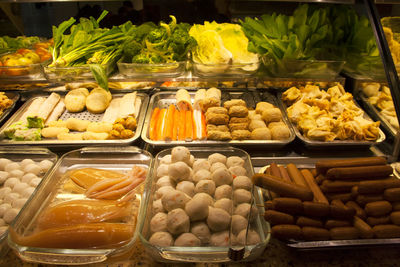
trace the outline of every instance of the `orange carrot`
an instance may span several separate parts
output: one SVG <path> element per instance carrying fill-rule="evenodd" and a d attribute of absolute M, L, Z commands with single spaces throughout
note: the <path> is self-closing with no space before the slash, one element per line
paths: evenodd
<path fill-rule="evenodd" d="M 174 122 L 172 132 L 172 140 L 175 141 L 177 140 L 178 136 L 179 119 L 180 114 L 178 110 L 175 110 L 174 114 L 174 118 L 173 120 Z"/>
<path fill-rule="evenodd" d="M 151 140 L 155 140 L 157 126 L 158 116 L 160 112 L 160 110 L 158 107 L 154 109 L 151 117 L 149 131 L 149 137 Z"/>
<path fill-rule="evenodd" d="M 174 126 L 174 119 L 175 107 L 174 105 L 170 105 L 167 111 L 166 119 L 163 134 L 164 139 L 162 139 L 168 141 L 172 140 L 172 130 Z"/>
<path fill-rule="evenodd" d="M 202 110 L 201 115 L 201 119 L 202 135 L 201 137 L 202 139 L 207 137 L 207 128 L 205 116 Z"/>
<path fill-rule="evenodd" d="M 188 139 L 193 139 L 193 114 L 191 110 L 187 110 L 189 111 L 186 111 L 186 117 L 185 124 L 186 122 L 185 133 L 185 137 Z"/>
<path fill-rule="evenodd" d="M 181 140 L 185 140 L 186 133 L 185 129 L 186 121 L 186 111 L 179 111 L 178 131 L 178 140 L 183 141 Z"/>
<path fill-rule="evenodd" d="M 158 124 L 157 126 L 156 141 L 163 140 L 163 135 L 165 124 L 166 119 L 167 109 L 161 109 L 160 111 L 159 118 L 157 124 Z"/>

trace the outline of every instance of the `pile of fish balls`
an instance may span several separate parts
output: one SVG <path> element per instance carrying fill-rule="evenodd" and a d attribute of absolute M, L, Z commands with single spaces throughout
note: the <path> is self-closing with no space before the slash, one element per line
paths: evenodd
<path fill-rule="evenodd" d="M 157 246 L 180 246 L 184 247 L 203 246 L 228 246 L 232 244 L 256 244 L 260 242 L 260 236 L 256 231 L 252 230 L 248 232 L 246 241 L 247 227 L 249 223 L 248 218 L 252 221 L 259 215 L 256 207 L 251 205 L 251 190 L 253 185 L 244 166 L 245 162 L 241 157 L 235 156 L 227 157 L 219 153 L 210 154 L 206 159 L 195 159 L 187 147 L 179 146 L 173 148 L 170 155 L 163 156 L 159 161 L 154 182 L 155 190 L 152 206 L 150 225 L 151 234 L 149 242 Z M 248 217 L 251 211 L 251 218 Z"/>
<path fill-rule="evenodd" d="M 49 160 L 43 160 L 39 162 L 36 162 L 31 159 L 24 159 L 20 162 L 11 160 L 4 158 L 0 158 L 0 235 L 4 233 L 7 229 L 9 224 L 12 222 L 40 182 L 44 174 L 53 166 L 53 162 Z"/>

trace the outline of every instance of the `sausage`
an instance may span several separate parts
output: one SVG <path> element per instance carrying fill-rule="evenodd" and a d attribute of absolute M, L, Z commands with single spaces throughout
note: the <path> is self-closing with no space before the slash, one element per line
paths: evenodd
<path fill-rule="evenodd" d="M 311 168 L 313 169 L 309 169 L 309 170 L 313 176 L 314 177 L 318 176 L 317 175 L 317 172 L 315 168 Z"/>
<path fill-rule="evenodd" d="M 390 188 L 385 190 L 383 196 L 385 200 L 393 202 L 400 201 L 400 188 Z"/>
<path fill-rule="evenodd" d="M 389 214 L 392 210 L 392 206 L 391 206 L 390 202 L 386 201 L 377 201 L 375 202 L 371 202 L 366 204 L 365 207 L 365 211 L 368 216 L 378 217 Z"/>
<path fill-rule="evenodd" d="M 371 227 L 363 220 L 357 216 L 354 216 L 354 222 L 353 220 L 354 227 L 358 229 L 360 237 L 366 239 L 373 238 L 374 234 Z"/>
<path fill-rule="evenodd" d="M 400 211 L 400 202 L 393 202 L 392 205 L 392 210 L 395 211 Z"/>
<path fill-rule="evenodd" d="M 279 197 L 280 196 L 276 193 L 271 191 L 269 191 L 270 197 L 272 199 Z"/>
<path fill-rule="evenodd" d="M 390 221 L 390 216 L 383 216 L 381 217 L 367 217 L 367 223 L 372 226 L 379 225 L 389 224 L 391 220 Z"/>
<path fill-rule="evenodd" d="M 359 236 L 359 232 L 357 228 L 353 227 L 338 227 L 330 229 L 330 235 L 331 239 L 336 240 L 342 240 L 357 239 Z"/>
<path fill-rule="evenodd" d="M 394 211 L 396 212 L 392 212 L 390 215 L 390 219 L 392 223 L 396 225 L 400 225 L 400 211 Z"/>
<path fill-rule="evenodd" d="M 263 174 L 255 174 L 252 178 L 254 184 L 256 185 L 275 192 L 281 196 L 298 198 L 304 201 L 313 199 L 313 194 L 311 190 L 303 186 L 300 186 L 296 184 L 282 181 L 278 180 L 274 176 Z"/>
<path fill-rule="evenodd" d="M 296 198 L 283 198 L 279 197 L 281 198 L 276 198 L 272 201 L 275 208 L 275 210 L 291 214 L 302 214 L 303 212 L 303 204 L 301 200 Z"/>
<path fill-rule="evenodd" d="M 333 218 L 340 219 L 352 219 L 355 214 L 355 210 L 344 205 L 342 201 L 335 199 L 337 200 L 332 200 L 330 207 L 330 213 Z"/>
<path fill-rule="evenodd" d="M 267 210 L 271 210 L 275 209 L 275 207 L 272 201 L 270 200 L 266 201 L 264 204 L 264 208 Z"/>
<path fill-rule="evenodd" d="M 356 202 L 352 201 L 348 201 L 345 205 L 348 207 L 349 207 L 353 208 L 356 212 L 356 216 L 357 216 L 362 219 L 365 220 L 367 216 L 366 215 L 365 210 L 360 207 Z"/>
<path fill-rule="evenodd" d="M 358 182 L 350 181 L 334 181 L 330 180 L 326 179 L 328 180 L 323 181 L 321 186 L 321 190 L 325 193 L 325 192 L 330 193 L 334 193 L 347 192 L 351 191 L 352 187 L 358 185 Z"/>
<path fill-rule="evenodd" d="M 351 193 L 326 193 L 325 195 L 329 201 L 335 200 L 336 199 L 340 200 L 344 202 L 346 202 L 352 199 Z"/>
<path fill-rule="evenodd" d="M 325 222 L 325 228 L 330 229 L 337 227 L 342 227 L 351 226 L 351 225 L 350 221 L 346 220 L 338 220 L 330 219 Z"/>
<path fill-rule="evenodd" d="M 294 219 L 292 215 L 277 211 L 273 210 L 267 210 L 266 212 L 265 210 L 264 216 L 265 220 L 269 222 L 271 225 L 284 224 L 294 224 Z"/>
<path fill-rule="evenodd" d="M 312 174 L 309 170 L 303 169 L 305 170 L 301 170 L 301 172 L 306 182 L 313 193 L 314 195 L 314 200 L 315 202 L 319 202 L 327 204 L 329 204 L 328 200 L 322 192 L 318 185 L 316 183 Z"/>
<path fill-rule="evenodd" d="M 277 177 L 282 178 L 280 174 L 280 173 L 279 169 L 276 163 L 271 163 L 270 166 L 270 174 Z"/>
<path fill-rule="evenodd" d="M 303 238 L 308 241 L 318 241 L 329 240 L 330 238 L 330 232 L 327 230 L 323 228 L 306 226 L 302 228 Z"/>
<path fill-rule="evenodd" d="M 280 174 L 280 175 L 282 179 L 282 180 L 290 182 L 293 182 L 290 177 L 285 167 L 283 166 L 279 166 Z"/>
<path fill-rule="evenodd" d="M 264 174 L 266 174 L 271 175 L 271 171 L 270 167 L 267 167 L 264 172 Z"/>
<path fill-rule="evenodd" d="M 383 200 L 383 195 L 381 194 L 377 194 L 379 195 L 374 194 L 362 195 L 361 194 L 356 197 L 356 202 L 362 207 L 363 207 L 368 203 L 372 202 L 381 201 Z"/>
<path fill-rule="evenodd" d="M 303 204 L 303 209 L 304 215 L 314 217 L 322 217 L 327 216 L 330 212 L 330 205 L 323 203 L 307 201 L 304 201 Z"/>
<path fill-rule="evenodd" d="M 387 162 L 385 158 L 381 157 L 367 157 L 363 158 L 346 159 L 342 160 L 323 160 L 316 163 L 316 169 L 318 174 L 324 174 L 331 168 L 358 166 L 380 165 L 384 165 L 388 163 Z"/>
<path fill-rule="evenodd" d="M 291 239 L 300 240 L 302 239 L 302 231 L 300 227 L 296 225 L 288 225 L 284 224 L 286 225 L 276 225 L 271 228 L 271 233 L 275 238 L 285 240 Z"/>
<path fill-rule="evenodd" d="M 321 185 L 322 183 L 326 178 L 324 175 L 320 174 L 316 176 L 315 180 L 318 185 Z"/>
<path fill-rule="evenodd" d="M 328 179 L 337 180 L 345 180 L 364 179 L 362 180 L 371 179 L 378 179 L 387 177 L 393 173 L 393 168 L 389 165 L 379 165 L 377 166 L 370 166 L 354 167 L 332 168 L 327 171 L 326 176 Z"/>
<path fill-rule="evenodd" d="M 296 225 L 303 227 L 305 226 L 316 227 L 323 227 L 323 224 L 321 220 L 319 219 L 302 216 L 299 216 L 296 221 Z"/>
<path fill-rule="evenodd" d="M 388 224 L 389 225 L 378 225 L 373 227 L 372 229 L 376 238 L 399 238 L 400 236 L 400 226 Z"/>
<path fill-rule="evenodd" d="M 377 180 L 361 181 L 358 186 L 358 192 L 361 194 L 381 194 L 385 189 L 385 182 L 383 182 L 388 179 L 386 179 L 384 180 Z"/>
<path fill-rule="evenodd" d="M 359 193 L 358 192 L 358 187 L 359 189 L 358 184 L 357 186 L 353 186 L 351 190 L 351 198 L 356 199 Z"/>
<path fill-rule="evenodd" d="M 304 186 L 307 187 L 307 183 L 306 183 L 304 178 L 303 176 L 296 166 L 292 163 L 288 164 L 287 165 L 287 170 L 292 180 L 298 185 Z"/>

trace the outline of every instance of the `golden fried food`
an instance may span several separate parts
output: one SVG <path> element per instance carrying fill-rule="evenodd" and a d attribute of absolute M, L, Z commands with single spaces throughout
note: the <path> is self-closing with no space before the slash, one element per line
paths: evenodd
<path fill-rule="evenodd" d="M 261 114 L 262 114 L 263 111 L 269 109 L 274 108 L 276 107 L 272 104 L 267 102 L 258 102 L 256 106 L 256 113 Z"/>
<path fill-rule="evenodd" d="M 229 128 L 231 132 L 237 130 L 247 130 L 248 128 L 248 123 L 230 123 L 229 126 Z"/>
<path fill-rule="evenodd" d="M 206 123 L 208 124 L 221 125 L 228 124 L 229 120 L 229 116 L 225 114 L 214 114 L 210 113 L 206 115 Z"/>
<path fill-rule="evenodd" d="M 245 140 L 250 139 L 251 135 L 250 131 L 246 130 L 235 130 L 231 132 L 232 139 L 235 140 Z"/>
<path fill-rule="evenodd" d="M 118 139 L 122 138 L 119 136 L 121 135 L 119 131 L 115 130 L 113 130 L 109 132 L 109 138 L 112 139 Z"/>
<path fill-rule="evenodd" d="M 279 108 L 270 108 L 272 109 L 267 109 L 263 111 L 262 115 L 262 119 L 267 123 L 276 121 L 280 121 L 282 118 L 282 114 Z"/>
<path fill-rule="evenodd" d="M 112 129 L 117 131 L 122 132 L 124 129 L 125 131 L 125 128 L 122 124 L 118 123 L 115 124 L 114 123 Z"/>
<path fill-rule="evenodd" d="M 222 107 L 210 107 L 205 114 L 207 116 L 209 114 L 228 114 L 228 110 L 226 108 Z"/>
<path fill-rule="evenodd" d="M 231 117 L 229 123 L 249 123 L 250 121 L 251 120 L 247 117 L 240 118 L 238 117 Z"/>
<path fill-rule="evenodd" d="M 232 106 L 229 110 L 228 114 L 232 117 L 247 117 L 248 115 L 248 111 L 247 107 L 243 106 Z"/>
<path fill-rule="evenodd" d="M 229 131 L 229 129 L 227 125 L 219 125 L 207 124 L 207 132 L 214 131 L 230 132 Z"/>
<path fill-rule="evenodd" d="M 120 138 L 123 139 L 128 139 L 133 137 L 134 136 L 134 132 L 131 130 L 127 129 L 122 131 L 121 130 Z"/>
<path fill-rule="evenodd" d="M 258 128 L 265 128 L 267 127 L 264 121 L 260 120 L 252 120 L 249 125 L 248 127 L 250 131 L 253 131 Z"/>
<path fill-rule="evenodd" d="M 234 99 L 224 102 L 224 106 L 226 109 L 230 109 L 233 106 L 242 106 L 246 107 L 246 102 L 244 100 L 240 99 Z"/>
<path fill-rule="evenodd" d="M 233 139 L 230 132 L 216 131 L 209 131 L 207 134 L 207 138 L 208 140 L 225 141 Z"/>
<path fill-rule="evenodd" d="M 262 118 L 261 114 L 256 113 L 256 111 L 254 110 L 249 110 L 248 116 L 250 120 L 262 120 Z"/>
<path fill-rule="evenodd" d="M 266 127 L 264 128 L 258 128 L 254 129 L 251 133 L 251 139 L 256 140 L 271 140 L 271 130 Z"/>
<path fill-rule="evenodd" d="M 290 133 L 289 129 L 286 125 L 282 126 L 284 125 L 280 126 L 276 126 L 270 129 L 271 133 L 271 136 L 272 140 L 285 140 L 289 138 L 290 137 Z"/>
<path fill-rule="evenodd" d="M 133 131 L 136 130 L 137 125 L 137 121 L 135 117 L 131 116 L 128 116 L 125 121 L 125 126 L 124 124 L 125 128 L 126 128 Z"/>
<path fill-rule="evenodd" d="M 221 100 L 213 97 L 209 97 L 211 98 L 204 98 L 201 102 L 200 100 L 199 104 L 203 112 L 205 112 L 211 107 L 219 107 Z"/>
<path fill-rule="evenodd" d="M 13 102 L 13 100 L 9 99 L 5 94 L 4 92 L 0 92 L 0 115 L 3 114 L 4 110 L 12 106 Z"/>
<path fill-rule="evenodd" d="M 284 126 L 286 125 L 283 121 L 280 121 L 276 122 L 271 122 L 268 124 L 268 128 L 270 128 L 270 129 L 276 126 Z"/>

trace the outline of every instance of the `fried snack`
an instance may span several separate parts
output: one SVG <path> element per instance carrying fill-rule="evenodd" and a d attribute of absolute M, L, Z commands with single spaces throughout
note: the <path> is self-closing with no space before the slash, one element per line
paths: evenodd
<path fill-rule="evenodd" d="M 3 114 L 4 110 L 12 106 L 13 102 L 13 100 L 9 99 L 5 94 L 4 92 L 0 92 L 0 115 Z"/>
<path fill-rule="evenodd" d="M 270 129 L 276 126 L 286 126 L 286 124 L 282 121 L 278 121 L 280 122 L 271 122 L 268 124 L 268 128 L 270 128 Z"/>
<path fill-rule="evenodd" d="M 232 138 L 231 134 L 228 130 L 228 132 L 218 131 L 208 131 L 207 134 L 207 139 L 209 140 L 213 140 L 222 141 L 231 140 Z"/>
<path fill-rule="evenodd" d="M 209 114 L 228 114 L 228 110 L 226 108 L 222 107 L 209 107 L 205 115 L 207 116 Z"/>
<path fill-rule="evenodd" d="M 229 131 L 229 130 L 228 126 L 224 125 L 219 125 L 207 124 L 207 132 L 214 131 L 230 132 Z"/>
<path fill-rule="evenodd" d="M 232 139 L 235 140 L 245 140 L 250 139 L 251 135 L 250 131 L 246 130 L 235 130 L 231 132 Z"/>
<path fill-rule="evenodd" d="M 279 108 L 270 108 L 272 109 L 267 109 L 262 112 L 262 118 L 266 123 L 273 122 L 279 122 L 282 118 L 282 114 Z"/>
<path fill-rule="evenodd" d="M 285 125 L 283 126 L 276 126 L 271 128 L 271 136 L 273 140 L 284 140 L 289 138 L 290 137 L 290 133 L 289 128 Z"/>
<path fill-rule="evenodd" d="M 232 132 L 238 130 L 247 130 L 248 128 L 248 123 L 230 123 L 229 126 L 230 131 Z"/>
<path fill-rule="evenodd" d="M 69 131 L 69 129 L 65 127 L 45 127 L 47 128 L 43 128 L 41 132 L 41 135 L 46 138 L 56 138 L 59 133 L 68 133 Z"/>
<path fill-rule="evenodd" d="M 254 129 L 251 133 L 251 139 L 256 140 L 271 140 L 271 133 L 270 129 L 266 128 L 260 128 Z"/>
<path fill-rule="evenodd" d="M 248 113 L 248 111 L 247 107 L 243 106 L 232 106 L 229 110 L 228 114 L 232 117 L 239 117 L 244 118 L 242 117 L 247 117 Z"/>
<path fill-rule="evenodd" d="M 220 99 L 212 98 L 204 98 L 199 104 L 203 112 L 205 112 L 211 107 L 219 107 L 220 105 Z"/>
<path fill-rule="evenodd" d="M 228 124 L 229 120 L 229 116 L 225 114 L 216 114 L 209 113 L 206 117 L 206 123 L 209 124 L 220 125 L 224 125 Z"/>
<path fill-rule="evenodd" d="M 240 99 L 234 99 L 224 102 L 224 106 L 226 109 L 230 109 L 233 106 L 242 106 L 246 107 L 246 102 L 244 100 Z"/>
<path fill-rule="evenodd" d="M 247 123 L 247 125 L 250 121 L 251 120 L 247 117 L 241 118 L 235 117 L 231 117 L 229 122 L 230 124 L 233 123 Z"/>
<path fill-rule="evenodd" d="M 259 102 L 258 104 L 257 102 L 256 109 L 256 113 L 261 114 L 262 114 L 263 111 L 269 109 L 275 108 L 275 106 L 267 102 Z"/>
<path fill-rule="evenodd" d="M 260 120 L 252 120 L 249 125 L 248 127 L 250 131 L 253 131 L 258 128 L 267 128 L 267 127 L 264 121 Z"/>

